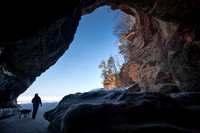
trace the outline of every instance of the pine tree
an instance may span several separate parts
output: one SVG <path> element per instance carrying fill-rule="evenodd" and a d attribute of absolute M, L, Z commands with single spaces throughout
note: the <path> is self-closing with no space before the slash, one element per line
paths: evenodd
<path fill-rule="evenodd" d="M 115 60 L 114 60 L 113 56 L 110 56 L 108 60 L 107 59 L 107 64 L 109 72 L 109 74 L 117 74 L 117 69 L 115 64 Z"/>
<path fill-rule="evenodd" d="M 110 56 L 108 60 L 107 59 L 107 63 L 106 64 L 105 60 L 102 60 L 99 66 L 100 70 L 101 68 L 102 70 L 101 78 L 103 78 L 103 82 L 107 77 L 107 76 L 111 74 L 115 74 L 116 76 L 116 87 L 120 87 L 118 85 L 119 80 L 118 82 L 118 73 L 115 61 L 113 57 L 114 56 Z"/>
<path fill-rule="evenodd" d="M 105 61 L 106 60 L 102 60 L 99 66 L 100 69 L 102 69 L 101 79 L 102 77 L 103 79 L 104 80 L 108 74 L 108 68 Z"/>

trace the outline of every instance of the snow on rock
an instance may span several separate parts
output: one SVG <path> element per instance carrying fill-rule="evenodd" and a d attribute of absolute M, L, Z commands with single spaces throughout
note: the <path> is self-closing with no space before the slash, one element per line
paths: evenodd
<path fill-rule="evenodd" d="M 128 90 L 110 91 L 106 91 L 101 90 L 97 91 L 93 91 L 82 93 L 71 94 L 64 97 L 55 108 L 49 111 L 44 114 L 45 119 L 49 121 L 52 132 L 57 133 L 57 132 L 68 133 L 111 133 L 154 132 L 177 132 L 181 133 L 192 132 L 200 132 L 199 121 L 200 123 L 200 105 L 198 101 L 200 93 L 183 93 L 169 94 L 167 95 L 159 93 L 147 92 L 133 92 Z M 194 94 L 196 98 L 193 98 L 193 100 L 187 100 L 188 104 L 182 103 L 184 100 L 184 96 L 187 96 L 187 99 L 194 97 Z"/>

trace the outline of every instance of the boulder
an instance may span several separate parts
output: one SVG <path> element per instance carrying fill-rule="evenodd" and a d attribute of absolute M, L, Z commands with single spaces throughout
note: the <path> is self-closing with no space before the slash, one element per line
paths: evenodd
<path fill-rule="evenodd" d="M 189 132 L 194 133 L 200 132 L 199 121 L 200 123 L 200 103 L 199 101 L 200 93 L 196 92 L 192 93 L 180 93 L 165 95 L 160 93 L 146 92 L 132 92 L 127 90 L 125 91 L 104 91 L 93 91 L 84 93 L 80 93 L 72 94 L 65 96 L 60 102 L 56 108 L 45 113 L 44 116 L 50 123 L 50 127 L 53 133 L 101 133 L 133 133 L 151 132 L 158 133 L 162 132 L 165 133 L 172 132 L 181 133 L 185 133 Z M 184 96 L 186 96 L 187 102 L 181 102 L 185 100 Z"/>
<path fill-rule="evenodd" d="M 135 92 L 140 92 L 141 91 L 141 87 L 137 84 L 135 84 L 133 85 L 129 87 L 128 86 L 128 91 Z"/>

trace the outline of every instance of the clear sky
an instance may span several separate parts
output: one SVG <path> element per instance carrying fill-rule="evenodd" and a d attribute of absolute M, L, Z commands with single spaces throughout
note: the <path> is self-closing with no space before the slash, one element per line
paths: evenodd
<path fill-rule="evenodd" d="M 91 14 L 83 16 L 80 22 L 73 41 L 69 48 L 62 57 L 58 60 L 56 64 L 51 67 L 44 73 L 39 77 L 37 77 L 36 81 L 30 86 L 26 92 L 20 96 L 34 96 L 35 93 L 39 93 L 40 96 L 60 96 L 62 97 L 68 94 L 72 93 L 81 92 L 85 92 L 97 88 L 103 88 L 102 82 L 101 77 L 100 79 L 101 71 L 98 66 L 103 59 L 107 60 L 110 55 L 114 55 L 118 53 L 118 48 L 114 43 L 117 39 L 113 34 L 113 28 L 116 23 L 115 19 L 117 15 L 120 11 L 115 11 L 109 10 L 110 7 L 106 6 L 97 9 Z"/>

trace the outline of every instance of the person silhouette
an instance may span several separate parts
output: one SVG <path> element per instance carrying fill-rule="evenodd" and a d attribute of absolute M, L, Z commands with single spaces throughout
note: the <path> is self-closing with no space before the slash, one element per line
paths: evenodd
<path fill-rule="evenodd" d="M 42 106 L 41 98 L 37 95 L 39 94 L 37 92 L 32 100 L 33 106 L 32 119 L 35 119 L 35 117 L 37 113 L 39 105 L 40 104 Z"/>

